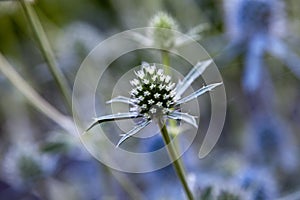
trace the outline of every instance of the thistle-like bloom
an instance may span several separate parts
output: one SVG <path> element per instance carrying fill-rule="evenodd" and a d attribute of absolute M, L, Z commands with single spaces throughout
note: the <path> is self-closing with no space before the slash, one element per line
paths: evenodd
<path fill-rule="evenodd" d="M 167 49 L 175 49 L 179 47 L 189 43 L 193 40 L 200 40 L 202 35 L 198 34 L 209 28 L 207 24 L 200 24 L 194 27 L 184 34 L 188 37 L 181 37 L 177 32 L 180 31 L 179 26 L 177 22 L 173 17 L 166 13 L 162 12 L 158 12 L 157 14 L 152 17 L 149 21 L 149 29 L 147 29 L 147 33 L 145 35 L 137 32 L 133 33 L 132 39 L 144 45 L 148 46 L 152 46 L 154 45 L 160 48 Z"/>
<path fill-rule="evenodd" d="M 172 17 L 165 13 L 161 12 L 157 14 L 150 20 L 149 25 L 150 27 L 154 27 L 154 28 L 149 34 L 150 38 L 153 38 L 154 43 L 163 48 L 167 48 L 167 49 L 171 48 L 174 44 L 176 38 L 175 37 L 173 30 L 177 31 L 178 27 L 177 23 Z"/>
<path fill-rule="evenodd" d="M 131 130 L 125 134 L 124 133 L 117 145 L 118 146 L 127 139 L 137 133 L 148 125 L 154 120 L 168 119 L 181 120 L 197 128 L 197 125 L 195 117 L 187 113 L 183 113 L 179 111 L 180 105 L 188 102 L 222 84 L 223 83 L 216 83 L 205 86 L 185 97 L 181 98 L 181 96 L 197 77 L 199 77 L 206 68 L 213 62 L 209 59 L 208 61 L 200 62 L 191 70 L 185 78 L 176 85 L 172 80 L 172 79 L 169 75 L 165 75 L 163 69 L 158 68 L 153 64 L 143 63 L 140 70 L 135 72 L 136 78 L 131 81 L 130 82 L 133 87 L 130 93 L 132 97 L 117 96 L 106 103 L 114 103 L 116 102 L 128 104 L 130 107 L 129 112 L 125 113 L 121 113 L 103 116 L 95 119 L 95 122 L 86 130 L 88 131 L 97 124 L 108 121 L 128 119 L 139 118 L 143 119 Z"/>

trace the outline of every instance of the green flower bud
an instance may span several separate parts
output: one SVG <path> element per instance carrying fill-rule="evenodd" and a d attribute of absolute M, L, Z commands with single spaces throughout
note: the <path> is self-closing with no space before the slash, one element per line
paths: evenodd
<path fill-rule="evenodd" d="M 151 30 L 150 36 L 154 41 L 155 44 L 162 48 L 166 48 L 168 49 L 173 47 L 175 40 L 174 30 L 178 30 L 178 26 L 176 21 L 169 15 L 163 12 L 160 12 L 154 16 L 149 22 L 149 26 L 154 28 L 152 32 Z"/>

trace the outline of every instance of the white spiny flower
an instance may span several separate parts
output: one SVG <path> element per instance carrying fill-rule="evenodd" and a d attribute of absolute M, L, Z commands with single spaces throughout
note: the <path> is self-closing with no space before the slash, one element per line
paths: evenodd
<path fill-rule="evenodd" d="M 163 103 L 161 102 L 157 102 L 156 105 L 160 107 L 162 107 Z"/>
<path fill-rule="evenodd" d="M 134 73 L 136 74 L 138 78 L 143 79 L 145 75 L 145 74 L 143 70 L 140 70 Z"/>
<path fill-rule="evenodd" d="M 154 89 L 156 86 L 156 85 L 152 83 L 150 86 L 150 89 Z M 155 80 L 154 79 L 154 81 L 155 81 Z"/>
<path fill-rule="evenodd" d="M 165 76 L 163 75 L 160 76 L 160 80 L 162 83 L 165 79 Z"/>
<path fill-rule="evenodd" d="M 163 90 L 165 87 L 165 85 L 161 84 L 159 86 L 159 90 Z"/>
<path fill-rule="evenodd" d="M 131 82 L 130 80 L 130 84 L 133 86 L 138 86 L 140 84 L 139 80 L 135 79 L 134 78 Z"/>
<path fill-rule="evenodd" d="M 157 110 L 155 109 L 157 108 L 151 108 L 150 111 L 152 114 L 155 114 Z"/>
<path fill-rule="evenodd" d="M 171 76 L 167 75 L 165 78 L 165 83 L 169 83 L 171 79 Z"/>
<path fill-rule="evenodd" d="M 164 113 L 162 114 L 167 114 L 168 113 L 168 109 L 164 108 L 163 108 L 162 112 Z"/>
<path fill-rule="evenodd" d="M 168 91 L 172 90 L 175 86 L 175 83 L 170 83 L 166 88 L 167 92 Z"/>
<path fill-rule="evenodd" d="M 160 95 L 159 93 L 155 93 L 154 96 L 155 99 L 157 99 L 161 96 Z"/>
<path fill-rule="evenodd" d="M 139 92 L 135 89 L 132 89 L 130 93 L 132 95 L 137 95 L 138 93 Z"/>
<path fill-rule="evenodd" d="M 165 94 L 163 96 L 164 101 L 165 99 L 166 101 L 169 97 L 169 95 Z"/>
<path fill-rule="evenodd" d="M 149 99 L 151 100 L 148 100 L 148 104 L 153 104 L 155 101 L 153 99 Z"/>
<path fill-rule="evenodd" d="M 152 76 L 151 80 L 152 78 L 152 81 L 156 81 L 157 77 L 157 75 L 153 75 L 155 76 Z"/>
<path fill-rule="evenodd" d="M 202 37 L 200 33 L 205 30 L 209 28 L 208 24 L 200 24 L 193 27 L 184 34 L 188 37 L 182 37 L 179 33 L 178 35 L 179 27 L 175 19 L 168 14 L 163 12 L 159 12 L 149 20 L 149 24 L 147 29 L 146 34 L 135 30 L 132 34 L 132 39 L 138 42 L 143 45 L 159 47 L 160 48 L 169 50 L 172 49 L 176 49 L 184 45 L 189 44 L 195 41 L 199 41 Z"/>
<path fill-rule="evenodd" d="M 171 101 L 167 101 L 166 105 L 169 107 L 172 103 Z"/>
<path fill-rule="evenodd" d="M 179 111 L 180 105 L 190 101 L 222 84 L 223 83 L 216 83 L 205 86 L 185 97 L 181 98 L 182 95 L 192 83 L 195 79 L 199 77 L 204 70 L 210 65 L 211 61 L 199 62 L 188 74 L 182 81 L 178 82 L 177 87 L 171 80 L 171 76 L 165 75 L 163 69 L 157 69 L 154 65 L 150 65 L 146 63 L 143 63 L 141 69 L 135 72 L 139 83 L 131 92 L 131 98 L 120 96 L 115 98 L 107 102 L 108 103 L 120 102 L 121 103 L 126 103 L 133 107 L 128 113 L 121 113 L 104 116 L 97 118 L 95 122 L 87 129 L 87 131 L 99 123 L 116 120 L 136 118 L 142 118 L 144 119 L 131 130 L 122 136 L 121 140 L 118 142 L 117 146 L 133 135 L 137 133 L 142 129 L 151 123 L 153 119 L 167 119 L 181 120 L 197 127 L 197 124 L 194 116 L 192 116 L 187 113 L 183 113 Z M 137 83 L 135 79 L 132 82 Z"/>
<path fill-rule="evenodd" d="M 149 91 L 145 91 L 144 94 L 144 96 L 149 96 L 150 94 L 150 92 Z"/>
<path fill-rule="evenodd" d="M 138 100 L 143 101 L 145 99 L 144 96 L 140 96 L 139 95 Z"/>
<path fill-rule="evenodd" d="M 146 68 L 147 72 L 151 75 L 153 75 L 154 71 L 155 73 L 156 67 L 157 66 L 151 65 L 153 66 L 148 66 L 150 67 Z"/>
<path fill-rule="evenodd" d="M 157 75 L 159 75 L 159 76 L 163 75 L 163 69 L 158 69 L 157 71 Z"/>

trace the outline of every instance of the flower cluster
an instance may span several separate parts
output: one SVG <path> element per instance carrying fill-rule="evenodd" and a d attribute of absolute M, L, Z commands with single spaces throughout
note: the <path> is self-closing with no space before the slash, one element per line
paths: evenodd
<path fill-rule="evenodd" d="M 163 70 L 158 68 L 153 64 L 143 63 L 140 70 L 135 72 L 136 78 L 129 82 L 134 88 L 130 91 L 131 96 L 130 98 L 122 96 L 119 96 L 110 100 L 106 103 L 125 103 L 131 106 L 128 113 L 121 113 L 103 116 L 95 119 L 95 122 L 86 130 L 88 131 L 97 124 L 109 121 L 137 118 L 142 118 L 142 120 L 131 130 L 125 134 L 123 134 L 121 139 L 117 145 L 118 146 L 124 141 L 138 132 L 148 125 L 155 119 L 161 120 L 168 119 L 181 120 L 192 125 L 192 126 L 197 127 L 196 118 L 188 113 L 184 113 L 179 110 L 180 105 L 188 102 L 222 84 L 223 83 L 216 83 L 205 86 L 185 97 L 181 98 L 183 94 L 196 78 L 198 78 L 211 63 L 213 61 L 210 60 L 197 63 L 191 71 L 186 75 L 184 79 L 177 84 L 173 83 L 170 75 L 165 75 Z"/>
<path fill-rule="evenodd" d="M 136 72 L 137 79 L 133 79 L 130 83 L 134 88 L 131 92 L 132 101 L 136 103 L 136 106 L 131 107 L 131 111 L 137 111 L 141 114 L 146 118 L 150 118 L 157 117 L 170 112 L 175 103 L 175 90 L 174 92 L 175 83 L 171 81 L 171 76 L 165 75 L 163 69 L 157 69 L 155 65 L 150 65 L 146 63 L 142 65 L 142 69 Z"/>

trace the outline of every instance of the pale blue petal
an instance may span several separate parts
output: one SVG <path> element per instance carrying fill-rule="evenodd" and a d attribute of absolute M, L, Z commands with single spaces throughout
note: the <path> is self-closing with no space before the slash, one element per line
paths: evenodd
<path fill-rule="evenodd" d="M 191 94 L 186 97 L 183 98 L 178 101 L 177 100 L 177 105 L 188 102 L 189 101 L 196 98 L 201 95 L 205 93 L 206 92 L 210 91 L 216 87 L 222 84 L 222 82 L 218 83 L 216 83 L 205 86 Z"/>
<path fill-rule="evenodd" d="M 116 97 L 106 102 L 108 104 L 117 102 L 122 103 L 130 104 L 131 105 L 137 105 L 132 101 L 133 100 L 127 97 L 121 96 L 117 96 L 119 97 Z"/>
<path fill-rule="evenodd" d="M 129 112 L 131 113 L 121 113 L 108 115 L 99 117 L 94 119 L 94 122 L 89 126 L 85 132 L 89 131 L 89 130 L 95 126 L 95 125 L 100 124 L 104 122 L 118 120 L 130 119 L 135 118 L 141 117 L 142 116 L 137 113 Z"/>
<path fill-rule="evenodd" d="M 176 93 L 176 98 L 180 98 L 181 96 L 186 90 L 192 84 L 194 80 L 198 78 L 212 62 L 211 58 L 210 60 L 202 61 L 203 62 L 198 62 L 193 68 L 185 77 L 182 81 L 178 83 L 175 89 Z"/>
<path fill-rule="evenodd" d="M 148 120 L 136 126 L 131 130 L 125 134 L 120 135 L 123 137 L 119 140 L 119 141 L 116 147 L 120 147 L 118 146 L 120 145 L 126 140 L 130 137 L 136 134 L 141 130 L 151 123 L 152 120 Z"/>

